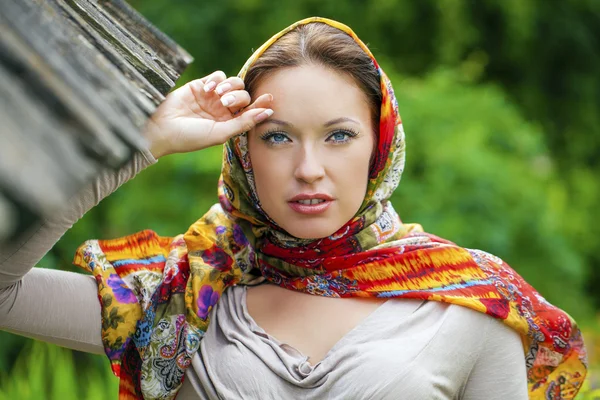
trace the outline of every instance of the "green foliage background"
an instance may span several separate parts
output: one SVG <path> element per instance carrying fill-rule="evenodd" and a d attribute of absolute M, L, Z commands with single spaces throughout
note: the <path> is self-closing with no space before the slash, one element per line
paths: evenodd
<path fill-rule="evenodd" d="M 598 362 L 598 309 L 600 305 L 600 231 L 598 203 L 600 199 L 600 22 L 600 2 L 593 0 L 482 0 L 475 2 L 463 0 L 293 1 L 239 0 L 210 1 L 187 0 L 137 0 L 130 3 L 196 58 L 178 84 L 220 69 L 231 75 L 236 74 L 251 52 L 272 35 L 300 18 L 316 15 L 332 18 L 350 25 L 373 52 L 394 83 L 407 136 L 407 165 L 403 180 L 392 201 L 405 222 L 419 222 L 429 231 L 466 247 L 488 250 L 507 261 L 551 302 L 568 311 L 584 326 L 593 364 Z M 221 149 L 214 148 L 195 153 L 165 157 L 114 193 L 77 223 L 42 261 L 42 267 L 69 269 L 75 247 L 87 238 L 111 238 L 149 227 L 166 236 L 182 232 L 216 201 L 216 184 L 220 168 Z M 24 391 L 47 390 L 47 398 L 96 398 L 87 387 L 91 382 L 113 382 L 99 370 L 109 366 L 101 357 L 64 352 L 0 332 L 0 399 Z M 56 384 L 33 375 L 37 371 L 26 368 L 39 358 L 58 364 L 73 394 L 54 397 Z M 587 398 L 600 398 L 590 390 L 600 386 L 599 375 L 591 374 Z M 68 381 L 73 364 L 91 379 Z"/>

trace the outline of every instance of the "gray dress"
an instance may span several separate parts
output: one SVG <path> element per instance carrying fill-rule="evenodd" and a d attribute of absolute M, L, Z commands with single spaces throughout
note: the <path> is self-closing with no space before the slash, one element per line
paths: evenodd
<path fill-rule="evenodd" d="M 311 366 L 308 356 L 270 336 L 254 322 L 246 307 L 246 287 L 237 285 L 226 291 L 212 312 L 212 322 L 189 369 L 177 399 L 406 399 L 410 400 L 451 399 L 527 399 L 526 375 L 523 351 L 519 335 L 499 321 L 480 313 L 460 306 L 416 300 L 390 299 L 381 305 L 334 345 L 321 362 Z M 82 274 L 37 268 L 32 268 L 68 229 L 87 211 L 148 165 L 156 162 L 148 151 L 138 154 L 118 172 L 104 172 L 66 205 L 64 212 L 48 219 L 13 249 L 0 249 L 0 329 L 82 351 L 103 354 L 100 332 L 100 311 L 94 278 Z M 305 329 L 319 329 L 317 325 Z"/>

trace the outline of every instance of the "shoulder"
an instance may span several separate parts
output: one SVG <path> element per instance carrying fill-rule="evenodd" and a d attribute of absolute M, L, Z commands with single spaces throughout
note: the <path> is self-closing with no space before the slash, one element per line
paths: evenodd
<path fill-rule="evenodd" d="M 429 379 L 439 382 L 441 378 L 448 393 L 456 393 L 463 392 L 471 395 L 470 399 L 488 398 L 485 390 L 499 389 L 489 381 L 496 375 L 503 377 L 503 384 L 515 377 L 517 383 L 508 386 L 516 386 L 509 394 L 520 392 L 525 381 L 524 366 L 524 356 L 519 335 L 501 321 L 484 313 L 463 306 L 435 301 L 423 301 L 408 299 L 392 299 L 387 305 L 382 320 L 370 325 L 378 331 L 372 335 L 385 335 L 391 342 L 396 340 L 400 343 L 401 354 L 411 366 L 411 370 L 418 372 L 420 379 Z M 497 368 L 504 369 L 501 373 L 493 372 Z M 388 345 L 386 352 L 392 353 Z M 513 399 L 510 395 L 504 398 Z"/>
<path fill-rule="evenodd" d="M 464 306 L 452 304 L 448 305 L 441 303 L 437 303 L 442 305 L 435 306 L 445 310 L 446 320 L 449 329 L 463 336 L 476 336 L 481 347 L 481 351 L 489 352 L 496 348 L 501 349 L 518 349 L 520 353 L 520 357 L 523 357 L 523 349 L 520 335 L 517 331 L 505 324 L 503 320 L 493 317 L 485 313 Z"/>
<path fill-rule="evenodd" d="M 463 386 L 463 399 L 479 399 L 484 397 L 491 400 L 508 398 L 518 400 L 528 400 L 527 374 L 524 349 L 521 336 L 518 332 L 507 325 L 501 320 L 481 313 L 488 321 L 485 331 L 482 335 L 481 347 L 468 377 Z"/>
<path fill-rule="evenodd" d="M 427 347 L 427 352 L 432 352 L 441 357 L 445 354 L 451 357 L 464 355 L 464 362 L 473 363 L 484 346 L 489 329 L 497 330 L 498 326 L 494 324 L 494 319 L 486 314 L 461 306 L 438 301 L 427 301 L 411 299 L 391 299 L 384 306 L 386 307 L 380 315 L 381 329 L 386 330 L 388 335 L 400 337 L 409 337 L 413 345 Z"/>
<path fill-rule="evenodd" d="M 476 399 L 485 398 L 491 400 L 508 398 L 518 400 L 527 399 L 527 376 L 524 350 L 520 334 L 506 324 L 502 320 L 463 306 L 455 305 L 440 305 L 434 306 L 445 310 L 446 319 L 443 328 L 445 335 L 437 335 L 442 338 L 447 337 L 440 342 L 449 349 L 454 359 L 451 363 L 457 368 L 461 369 L 467 374 L 461 374 L 463 399 Z"/>
<path fill-rule="evenodd" d="M 462 334 L 476 330 L 480 336 L 486 332 L 494 319 L 490 316 L 486 314 L 464 306 L 438 301 L 429 300 L 431 301 L 423 301 L 419 308 L 415 310 L 415 317 L 425 319 L 429 319 L 441 322 L 440 327 L 444 329 L 447 333 L 452 332 L 458 334 Z"/>
<path fill-rule="evenodd" d="M 503 321 L 476 310 L 464 306 L 435 301 L 425 301 L 409 299 L 392 299 L 385 313 L 384 318 L 401 332 L 405 333 L 409 331 L 425 339 L 429 342 L 428 346 L 439 347 L 451 352 L 457 351 L 469 353 L 470 357 L 473 361 L 482 352 L 491 353 L 504 351 L 514 355 L 518 354 L 520 359 L 525 359 L 519 333 L 506 325 Z"/>

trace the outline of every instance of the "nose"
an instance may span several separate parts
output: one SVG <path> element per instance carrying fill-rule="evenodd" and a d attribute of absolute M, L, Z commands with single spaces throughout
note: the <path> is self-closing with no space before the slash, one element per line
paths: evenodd
<path fill-rule="evenodd" d="M 299 159 L 296 166 L 294 174 L 295 178 L 310 184 L 320 180 L 325 174 L 324 166 L 315 149 L 308 147 L 303 147 L 299 155 Z"/>

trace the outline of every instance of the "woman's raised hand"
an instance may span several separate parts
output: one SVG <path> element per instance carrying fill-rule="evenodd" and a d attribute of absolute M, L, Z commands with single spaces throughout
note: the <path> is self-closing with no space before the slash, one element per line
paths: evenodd
<path fill-rule="evenodd" d="M 228 77 L 221 71 L 217 71 L 201 79 L 191 81 L 170 93 L 148 121 L 145 131 L 145 136 L 149 141 L 149 149 L 156 159 L 169 154 L 189 152 L 224 143 L 231 137 L 249 130 L 257 124 L 272 115 L 271 103 L 273 99 L 272 94 L 262 94 L 251 104 L 250 94 L 245 90 L 243 80 L 237 77 Z"/>

